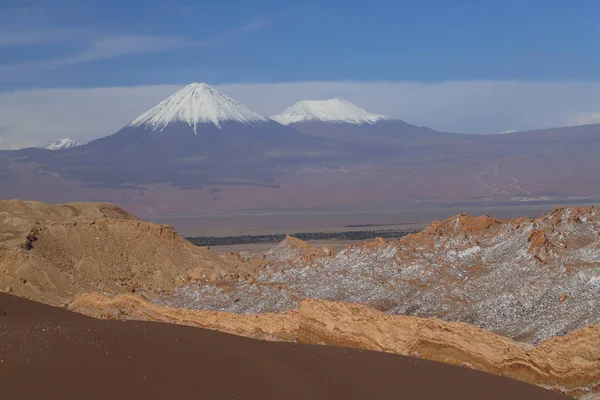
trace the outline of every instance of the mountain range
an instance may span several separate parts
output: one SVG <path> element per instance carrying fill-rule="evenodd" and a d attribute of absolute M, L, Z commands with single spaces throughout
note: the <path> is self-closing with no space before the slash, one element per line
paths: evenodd
<path fill-rule="evenodd" d="M 207 211 L 222 210 L 324 208 L 374 208 L 465 203 L 510 204 L 527 202 L 588 201 L 600 198 L 599 174 L 600 124 L 495 135 L 477 135 L 440 132 L 369 112 L 345 100 L 300 101 L 269 119 L 205 84 L 194 82 L 140 115 L 114 134 L 80 146 L 53 144 L 60 152 L 32 148 L 0 152 L 0 192 L 2 198 L 20 197 L 48 201 L 93 200 L 110 201 L 142 214 L 178 213 L 201 209 Z"/>

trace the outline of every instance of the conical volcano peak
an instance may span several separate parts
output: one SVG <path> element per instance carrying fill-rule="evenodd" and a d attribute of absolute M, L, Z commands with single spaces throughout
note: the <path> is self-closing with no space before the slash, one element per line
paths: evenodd
<path fill-rule="evenodd" d="M 163 130 L 169 123 L 182 122 L 191 126 L 196 134 L 198 124 L 211 123 L 221 129 L 221 123 L 227 121 L 237 122 L 245 124 L 255 124 L 269 120 L 235 100 L 223 94 L 205 83 L 192 83 L 172 95 L 135 119 L 129 124 L 133 126 L 142 126 L 155 130 Z"/>
<path fill-rule="evenodd" d="M 327 99 L 329 100 L 315 101 L 306 100 L 298 102 L 287 108 L 281 113 L 271 117 L 271 119 L 284 125 L 304 122 L 315 121 L 357 124 L 374 123 L 380 120 L 387 120 L 385 116 L 371 113 L 345 100 L 338 98 Z"/>

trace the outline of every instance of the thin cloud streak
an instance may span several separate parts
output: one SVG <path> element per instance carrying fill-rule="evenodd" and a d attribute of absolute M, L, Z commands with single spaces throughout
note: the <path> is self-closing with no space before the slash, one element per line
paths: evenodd
<path fill-rule="evenodd" d="M 29 75 L 58 69 L 65 67 L 79 65 L 107 59 L 199 47 L 206 47 L 222 45 L 232 41 L 237 37 L 262 28 L 266 23 L 263 18 L 258 18 L 230 32 L 203 40 L 192 40 L 188 38 L 179 36 L 162 36 L 129 34 L 108 36 L 76 28 L 51 31 L 7 32 L 0 35 L 0 47 L 57 44 L 70 44 L 83 42 L 87 44 L 87 48 L 77 53 L 45 60 L 0 65 L 0 81 L 11 82 L 29 77 Z"/>
<path fill-rule="evenodd" d="M 6 31 L 0 32 L 0 48 L 5 47 L 10 47 L 38 45 L 52 44 L 58 42 L 66 41 L 81 40 L 88 35 L 84 30 L 62 29 L 56 29 L 54 30 L 38 30 Z"/>
<path fill-rule="evenodd" d="M 259 17 L 243 25 L 234 31 L 234 35 L 241 34 L 245 34 L 261 29 L 265 27 L 267 23 L 266 19 L 262 17 Z"/>
<path fill-rule="evenodd" d="M 103 38 L 92 42 L 86 50 L 75 54 L 48 60 L 21 63 L 17 64 L 0 66 L 0 76 L 14 74 L 26 74 L 47 71 L 69 66 L 77 65 L 111 58 L 163 51 L 172 49 L 188 47 L 192 45 L 181 38 L 175 37 L 162 37 L 142 36 L 124 35 Z M 4 78 L 11 79 L 10 75 Z"/>

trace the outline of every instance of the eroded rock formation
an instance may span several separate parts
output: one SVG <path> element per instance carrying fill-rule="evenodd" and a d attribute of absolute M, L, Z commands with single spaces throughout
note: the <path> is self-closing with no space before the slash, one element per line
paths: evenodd
<path fill-rule="evenodd" d="M 212 253 L 206 249 L 195 246 L 178 236 L 171 226 L 144 222 L 113 205 L 100 203 L 74 203 L 63 205 L 50 205 L 38 202 L 12 200 L 0 202 L 0 290 L 53 305 L 63 304 L 72 300 L 81 293 L 97 291 L 104 293 L 143 292 L 150 296 L 173 289 L 177 286 L 193 280 L 246 279 L 254 268 L 249 264 L 225 259 Z"/>
<path fill-rule="evenodd" d="M 183 308 L 212 309 L 245 313 L 280 312 L 298 307 L 300 300 L 314 298 L 364 304 L 389 314 L 439 318 L 447 321 L 466 322 L 518 341 L 538 344 L 552 336 L 563 335 L 591 324 L 600 324 L 600 212 L 594 207 L 582 208 L 571 207 L 557 209 L 538 218 L 523 218 L 501 221 L 488 216 L 472 217 L 463 214 L 430 225 L 424 231 L 389 242 L 382 240 L 351 246 L 336 255 L 303 257 L 291 251 L 279 252 L 292 255 L 269 261 L 258 269 L 252 284 L 245 282 L 227 282 L 221 285 L 186 286 L 177 289 L 175 293 L 157 297 L 156 301 L 160 304 Z M 278 249 L 289 249 L 289 243 L 283 243 Z M 237 303 L 231 302 L 232 297 L 242 299 Z"/>

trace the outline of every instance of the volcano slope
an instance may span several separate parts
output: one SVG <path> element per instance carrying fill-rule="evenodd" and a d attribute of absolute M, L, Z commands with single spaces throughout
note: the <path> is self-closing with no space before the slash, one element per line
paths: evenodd
<path fill-rule="evenodd" d="M 237 279 L 246 278 L 253 267 L 249 264 L 228 260 L 213 254 L 205 248 L 197 247 L 179 237 L 171 227 L 144 222 L 113 205 L 102 203 L 73 203 L 62 205 L 50 205 L 42 203 L 17 200 L 0 201 L 0 290 L 53 305 L 66 304 L 82 293 L 98 291 L 109 294 L 136 292 L 150 296 L 170 290 L 189 279 L 214 280 L 225 278 Z"/>

